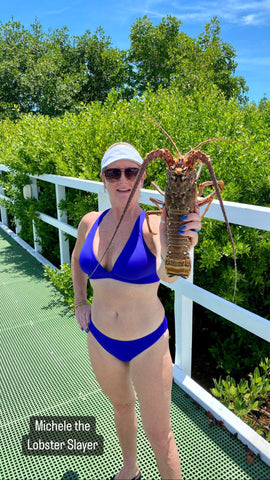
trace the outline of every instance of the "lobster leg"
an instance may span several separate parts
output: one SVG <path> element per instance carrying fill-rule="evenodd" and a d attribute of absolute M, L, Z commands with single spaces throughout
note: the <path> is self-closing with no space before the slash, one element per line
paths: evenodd
<path fill-rule="evenodd" d="M 197 199 L 199 207 L 200 206 L 207 204 L 207 206 L 205 210 L 201 216 L 201 218 L 203 218 L 208 210 L 215 196 L 217 195 L 216 190 L 207 196 L 205 197 L 201 197 L 202 193 L 204 188 L 208 186 L 212 186 L 213 184 L 213 182 L 211 181 L 207 181 L 199 185 L 199 190 L 198 194 L 199 196 Z M 216 182 L 218 183 L 216 184 L 220 185 L 222 191 L 224 188 L 224 182 L 221 180 L 220 180 Z"/>
<path fill-rule="evenodd" d="M 162 207 L 161 209 L 159 205 L 163 205 L 161 206 L 164 207 L 165 203 L 159 200 L 152 198 L 154 197 L 149 197 L 150 201 L 156 205 L 158 209 L 158 211 L 146 211 L 146 212 L 145 216 L 149 232 L 154 235 L 156 235 L 156 233 L 152 231 L 151 226 L 150 228 L 149 216 L 154 214 L 161 213 L 162 211 Z"/>
<path fill-rule="evenodd" d="M 154 186 L 155 189 L 163 196 L 165 196 L 165 192 L 161 190 L 159 186 L 153 181 L 151 181 L 151 185 Z"/>
<path fill-rule="evenodd" d="M 164 207 L 165 203 L 165 202 L 160 201 L 162 200 L 157 200 L 157 199 L 153 197 L 149 197 L 149 200 L 156 205 L 156 208 L 157 206 L 160 212 L 161 212 L 163 207 Z M 159 205 L 162 205 L 162 208 L 160 208 Z"/>
<path fill-rule="evenodd" d="M 149 232 L 153 235 L 154 235 L 158 234 L 154 232 L 153 231 L 151 228 L 149 220 L 149 216 L 155 214 L 155 215 L 160 212 L 155 210 L 155 211 L 151 210 L 153 211 L 146 211 L 145 216 Z M 160 211 L 161 211 L 160 207 L 158 207 Z M 154 199 L 151 200 L 154 201 Z"/>
<path fill-rule="evenodd" d="M 154 235 L 156 235 L 156 233 L 152 231 L 151 226 L 150 228 L 149 216 L 155 214 L 162 212 L 162 208 L 158 205 L 162 205 L 163 208 L 165 204 L 166 203 L 159 200 L 153 198 L 153 197 L 149 197 L 150 201 L 155 204 L 158 209 L 158 212 L 156 211 L 147 211 L 145 216 L 149 232 Z M 165 196 L 165 194 L 156 183 L 152 181 L 151 183 L 161 195 Z"/>
<path fill-rule="evenodd" d="M 199 185 L 199 188 L 198 195 L 201 196 L 203 191 L 205 187 L 209 186 L 213 186 L 213 181 L 206 181 Z M 225 186 L 224 187 L 224 182 L 221 180 L 217 180 L 217 185 L 218 183 L 221 187 L 221 190 L 224 190 Z M 205 198 L 207 198 L 206 196 Z"/>
<path fill-rule="evenodd" d="M 152 197 L 150 197 L 149 200 L 156 205 L 160 213 L 161 211 L 162 213 L 162 209 L 164 207 L 165 203 L 165 202 L 160 201 L 162 200 L 158 200 Z M 160 205 L 162 205 L 162 208 L 159 206 Z M 153 213 L 157 213 L 155 212 L 157 211 L 153 212 Z"/>

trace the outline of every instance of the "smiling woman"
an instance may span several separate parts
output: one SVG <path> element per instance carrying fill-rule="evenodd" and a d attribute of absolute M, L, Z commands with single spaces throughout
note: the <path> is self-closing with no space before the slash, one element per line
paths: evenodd
<path fill-rule="evenodd" d="M 101 178 L 105 186 L 108 191 L 109 195 L 122 194 L 122 196 L 125 194 L 130 194 L 136 178 L 140 168 L 134 168 L 134 164 L 133 161 L 127 160 L 119 160 L 112 163 L 111 166 L 113 168 L 107 168 L 101 172 Z M 133 200 L 133 204 L 138 204 L 138 197 L 145 177 L 145 173 L 138 187 L 135 195 Z M 118 207 L 122 210 L 122 200 Z"/>
<path fill-rule="evenodd" d="M 177 448 L 171 428 L 170 413 L 172 378 L 172 361 L 169 349 L 167 320 L 164 314 L 164 309 L 157 295 L 160 279 L 171 283 L 178 278 L 167 276 L 163 259 L 166 255 L 167 244 L 166 225 L 166 211 L 163 210 L 161 218 L 156 215 L 152 216 L 153 230 L 158 233 L 154 235 L 149 231 L 145 219 L 145 214 L 138 202 L 140 191 L 145 177 L 144 173 L 129 204 L 116 235 L 110 240 L 125 208 L 143 160 L 135 148 L 125 142 L 112 145 L 105 153 L 101 163 L 101 178 L 108 192 L 112 208 L 103 212 L 90 212 L 83 217 L 78 228 L 78 237 L 72 256 L 72 269 L 75 298 L 75 312 L 78 325 L 87 332 L 88 349 L 91 363 L 97 379 L 103 391 L 109 398 L 113 405 L 116 428 L 122 451 L 124 467 L 113 479 L 118 480 L 140 479 L 141 475 L 137 462 L 137 419 L 135 410 L 136 394 L 140 404 L 140 410 L 144 428 L 155 454 L 158 468 L 162 478 L 178 480 L 182 478 Z M 201 226 L 199 213 L 193 213 L 185 219 L 186 230 L 184 235 Z M 87 303 L 86 292 L 88 275 L 93 289 L 93 301 L 91 306 Z"/>

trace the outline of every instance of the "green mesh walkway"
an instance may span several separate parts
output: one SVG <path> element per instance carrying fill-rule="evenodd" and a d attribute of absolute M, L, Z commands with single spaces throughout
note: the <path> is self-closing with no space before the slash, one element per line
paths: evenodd
<path fill-rule="evenodd" d="M 77 326 L 74 316 L 68 312 L 58 292 L 43 276 L 43 267 L 0 229 L 0 309 L 1 331 L 1 451 L 0 480 L 100 480 L 109 478 L 121 468 L 121 455 L 112 419 L 112 409 L 107 399 L 102 393 L 92 373 L 86 347 L 86 336 Z M 209 422 L 203 410 L 197 406 L 174 384 L 171 410 L 173 427 L 180 454 L 184 480 L 265 480 L 270 478 L 270 469 L 257 458 L 248 466 L 246 448 L 227 431 Z M 63 455 L 26 455 L 22 453 L 22 437 L 29 435 L 29 423 L 32 416 L 45 417 L 96 417 L 96 433 L 104 438 L 104 452 L 99 455 L 77 455 L 70 453 Z M 159 478 L 153 454 L 139 422 L 138 447 L 139 464 L 145 480 Z"/>

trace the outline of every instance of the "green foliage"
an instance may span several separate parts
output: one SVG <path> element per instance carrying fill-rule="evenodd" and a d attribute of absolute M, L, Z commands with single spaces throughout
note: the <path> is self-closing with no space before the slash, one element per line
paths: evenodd
<path fill-rule="evenodd" d="M 259 338 L 237 326 L 219 317 L 210 314 L 211 324 L 211 331 L 212 345 L 209 349 L 216 363 L 216 368 L 228 374 L 233 375 L 239 379 L 249 371 L 251 366 L 257 365 L 263 357 L 269 354 L 269 343 Z"/>
<path fill-rule="evenodd" d="M 198 79 L 201 84 L 214 83 L 224 94 L 226 99 L 235 98 L 245 101 L 247 99 L 244 95 L 248 88 L 247 88 L 243 77 L 238 77 L 234 76 L 237 65 L 235 60 L 236 56 L 236 53 L 233 47 L 227 43 L 222 41 L 219 35 L 221 31 L 219 22 L 216 16 L 214 17 L 209 24 L 205 24 L 205 32 L 199 35 L 197 45 L 198 57 L 196 57 L 195 67 Z"/>
<path fill-rule="evenodd" d="M 72 279 L 71 267 L 67 264 L 62 264 L 60 271 L 50 268 L 47 264 L 44 268 L 44 273 L 50 280 L 54 285 L 63 295 L 63 297 L 68 306 L 73 310 L 75 306 L 74 303 L 74 297 Z M 89 283 L 87 293 L 87 298 L 91 304 L 92 298 L 92 289 Z"/>
<path fill-rule="evenodd" d="M 20 236 L 33 247 L 32 221 L 37 219 L 37 212 L 36 214 L 37 205 L 35 199 L 24 199 L 23 194 L 23 186 L 29 183 L 28 177 L 24 174 L 16 174 L 15 176 L 16 180 L 14 182 L 14 174 L 7 172 L 3 172 L 0 178 L 1 184 L 6 196 L 10 198 L 11 202 L 4 200 L 0 200 L 0 205 L 6 208 L 12 224 L 15 230 L 15 218 L 20 221 Z"/>
<path fill-rule="evenodd" d="M 235 76 L 236 62 L 236 54 L 232 46 L 221 39 L 219 22 L 215 16 L 205 27 L 205 31 L 195 39 L 180 31 L 181 22 L 171 15 L 167 15 L 155 27 L 148 17 L 138 18 L 131 28 L 130 37 L 131 43 L 129 51 L 122 51 L 112 46 L 111 38 L 107 37 L 100 26 L 93 35 L 88 29 L 83 35 L 70 37 L 67 26 L 45 33 L 37 20 L 27 30 L 20 22 L 12 20 L 0 26 L 0 119 L 9 118 L 13 120 L 20 118 L 22 114 L 29 113 L 47 115 L 51 117 L 61 116 L 68 111 L 77 113 L 84 105 L 94 101 L 105 102 L 110 92 L 114 89 L 120 92 L 123 98 L 130 99 L 145 93 L 149 87 L 155 92 L 160 87 L 166 88 L 173 84 L 177 86 L 182 95 L 191 95 L 194 89 L 201 91 L 210 86 L 216 86 L 228 98 L 237 98 L 244 104 L 246 100 L 244 94 L 248 89 L 243 78 Z"/>
<path fill-rule="evenodd" d="M 21 23 L 13 20 L 0 25 L 0 91 L 1 95 L 0 112 L 0 118 L 19 118 L 19 114 L 31 112 L 52 116 L 62 115 L 66 111 L 77 111 L 80 102 L 89 102 L 95 100 L 104 101 L 112 88 L 118 88 L 122 86 L 125 76 L 124 53 L 112 47 L 110 39 L 106 37 L 102 29 L 98 28 L 93 35 L 88 31 L 80 37 L 69 38 L 67 27 L 46 33 L 42 31 L 41 25 L 37 21 L 27 30 Z"/>
<path fill-rule="evenodd" d="M 182 45 L 188 37 L 178 32 L 182 22 L 169 15 L 162 19 L 161 23 L 156 26 L 154 26 L 147 16 L 140 18 L 132 25 L 130 34 L 131 44 L 128 54 L 128 61 L 133 65 L 132 78 L 136 89 L 139 93 L 143 93 L 149 85 L 152 90 L 157 90 L 159 86 L 167 87 L 171 80 L 171 75 L 175 72 L 176 64 L 174 57 L 175 51 L 181 49 Z"/>
<path fill-rule="evenodd" d="M 110 38 L 106 37 L 102 28 L 100 26 L 93 36 L 88 30 L 80 37 L 74 37 L 73 50 L 74 62 L 80 65 L 81 70 L 87 71 L 87 75 L 83 75 L 83 71 L 81 72 L 82 80 L 81 88 L 77 96 L 77 100 L 86 104 L 92 101 L 105 101 L 109 92 L 114 88 L 118 88 L 122 87 L 125 80 L 124 52 L 112 47 Z"/>
<path fill-rule="evenodd" d="M 254 372 L 249 374 L 249 380 L 242 378 L 238 384 L 232 376 L 227 376 L 225 380 L 220 377 L 218 381 L 214 378 L 214 383 L 215 387 L 211 389 L 212 394 L 222 402 L 225 406 L 231 410 L 238 416 L 246 421 L 251 425 L 253 424 L 253 420 L 250 421 L 251 414 L 258 411 L 260 407 L 270 396 L 270 360 L 266 357 L 265 360 L 260 362 L 259 367 L 255 368 Z M 270 441 L 270 436 L 266 429 L 264 431 L 263 427 L 259 427 L 258 433 L 263 434 Z"/>
<path fill-rule="evenodd" d="M 220 29 L 219 22 L 215 16 L 205 27 L 205 32 L 199 35 L 198 40 L 194 39 L 179 31 L 182 22 L 168 14 L 158 25 L 154 26 L 147 16 L 140 18 L 132 25 L 130 34 L 131 44 L 127 57 L 133 68 L 131 75 L 131 80 L 140 94 L 146 91 L 148 86 L 156 92 L 160 86 L 167 87 L 173 83 L 178 87 L 183 94 L 190 94 L 195 88 L 199 90 L 205 89 L 209 85 L 215 85 L 222 91 L 227 99 L 237 97 L 243 101 L 247 99 L 243 96 L 248 89 L 243 78 L 234 76 L 237 65 L 235 51 L 231 45 L 222 41 L 220 37 Z"/>
<path fill-rule="evenodd" d="M 60 209 L 68 212 L 68 223 L 76 229 L 80 221 L 83 216 L 90 211 L 98 211 L 98 205 L 97 198 L 96 194 L 88 193 L 71 189 L 68 189 L 66 193 L 66 200 L 62 200 L 59 205 Z"/>

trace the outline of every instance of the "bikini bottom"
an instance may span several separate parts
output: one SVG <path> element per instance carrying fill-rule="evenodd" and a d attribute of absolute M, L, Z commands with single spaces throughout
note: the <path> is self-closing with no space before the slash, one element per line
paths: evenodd
<path fill-rule="evenodd" d="M 91 319 L 90 320 L 90 330 L 92 334 L 97 341 L 105 350 L 118 359 L 124 362 L 130 361 L 135 357 L 151 346 L 165 333 L 168 328 L 167 320 L 165 316 L 163 321 L 159 327 L 151 333 L 145 336 L 138 339 L 130 340 L 120 340 L 114 339 L 105 335 L 99 330 L 96 328 Z"/>

